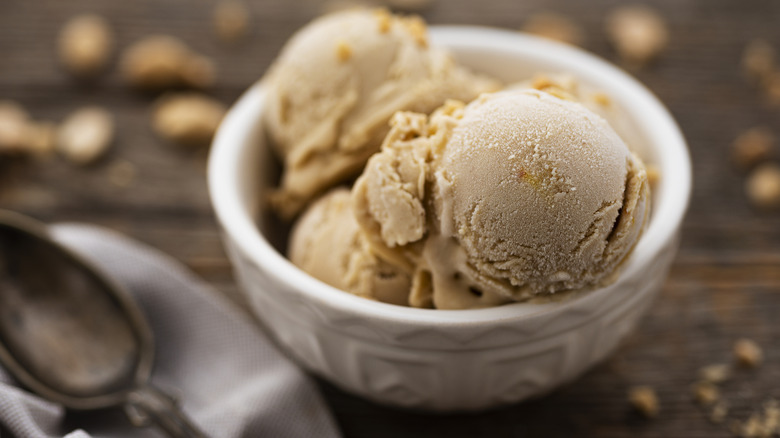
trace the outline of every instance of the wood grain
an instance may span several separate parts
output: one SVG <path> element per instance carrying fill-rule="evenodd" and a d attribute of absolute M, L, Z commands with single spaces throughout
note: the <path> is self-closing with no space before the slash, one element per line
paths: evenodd
<path fill-rule="evenodd" d="M 743 46 L 758 36 L 780 45 L 780 2 L 773 0 L 660 0 L 649 2 L 666 16 L 671 30 L 671 45 L 656 65 L 633 73 L 663 100 L 677 119 L 689 141 L 694 164 L 695 186 L 679 255 L 663 293 L 639 329 L 613 357 L 573 383 L 544 398 L 484 413 L 463 415 L 431 415 L 401 411 L 374 405 L 322 383 L 323 391 L 346 437 L 512 436 L 609 437 L 730 437 L 726 426 L 710 424 L 704 411 L 692 403 L 689 387 L 699 366 L 729 361 L 732 343 L 739 337 L 751 337 L 765 348 L 766 364 L 756 371 L 742 371 L 722 388 L 732 407 L 730 417 L 743 420 L 767 398 L 780 396 L 780 252 L 780 213 L 756 213 L 743 197 L 743 177 L 728 161 L 730 143 L 742 130 L 757 125 L 771 126 L 780 135 L 780 108 L 772 107 L 743 79 L 738 64 Z M 254 15 L 250 38 L 235 46 L 224 46 L 211 33 L 212 0 L 141 0 L 114 2 L 95 0 L 1 0 L 0 5 L 0 97 L 20 101 L 36 118 L 58 120 L 80 105 L 96 103 L 111 109 L 118 121 L 119 137 L 108 158 L 84 170 L 58 160 L 1 165 L 0 207 L 21 211 L 47 221 L 85 221 L 116 229 L 175 256 L 236 302 L 242 303 L 223 252 L 206 191 L 204 171 L 206 151 L 177 149 L 152 136 L 149 124 L 151 96 L 135 94 L 124 86 L 115 68 L 89 86 L 77 84 L 62 72 L 55 57 L 55 39 L 62 22 L 78 12 L 91 11 L 105 15 L 115 27 L 119 48 L 149 33 L 169 33 L 181 37 L 219 63 L 219 80 L 212 93 L 228 104 L 260 77 L 287 38 L 322 9 L 322 1 L 256 0 L 249 3 Z M 544 10 L 561 12 L 573 18 L 586 29 L 585 48 L 611 60 L 616 60 L 602 30 L 604 15 L 621 0 L 481 0 L 438 0 L 422 13 L 432 24 L 467 23 L 518 29 L 530 14 Z M 626 389 L 635 384 L 652 384 L 659 393 L 662 414 L 655 420 L 642 420 L 626 403 Z M 138 168 L 133 185 L 123 188 L 109 183 L 108 170 L 116 160 L 127 160 Z"/>

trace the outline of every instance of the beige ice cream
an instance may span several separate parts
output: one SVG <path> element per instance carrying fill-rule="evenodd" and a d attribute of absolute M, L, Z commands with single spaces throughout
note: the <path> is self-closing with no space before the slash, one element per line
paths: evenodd
<path fill-rule="evenodd" d="M 579 104 L 532 88 L 483 95 L 467 106 L 450 101 L 430 117 L 412 113 L 396 113 L 381 152 L 372 157 L 352 191 L 356 218 L 375 254 L 412 276 L 411 305 L 444 309 L 483 307 L 587 288 L 607 283 L 634 246 L 646 222 L 649 206 L 647 177 L 643 165 L 605 120 Z"/>
<path fill-rule="evenodd" d="M 289 257 L 292 262 L 303 270 L 327 284 L 362 297 L 399 305 L 409 305 L 408 299 L 412 277 L 373 255 L 364 236 L 360 231 L 351 208 L 350 193 L 346 188 L 338 188 L 331 191 L 312 204 L 295 225 L 292 232 L 289 247 Z"/>
<path fill-rule="evenodd" d="M 445 51 L 429 46 L 425 23 L 417 17 L 397 17 L 384 10 L 357 9 L 324 16 L 314 21 L 294 35 L 284 48 L 264 80 L 268 94 L 264 121 L 278 153 L 285 163 L 280 189 L 272 197 L 272 202 L 282 216 L 291 217 L 301 210 L 306 203 L 335 184 L 359 173 L 368 158 L 377 151 L 388 129 L 388 120 L 398 109 L 428 113 L 450 98 L 470 101 L 481 92 L 495 90 L 496 82 L 476 76 L 457 66 Z"/>
<path fill-rule="evenodd" d="M 636 130 L 630 118 L 610 96 L 598 89 L 581 82 L 573 75 L 566 73 L 539 73 L 530 79 L 507 85 L 506 90 L 533 88 L 552 94 L 557 97 L 578 102 L 607 121 L 612 128 L 617 132 L 632 151 L 642 152 L 646 149 L 641 139 L 635 135 Z"/>

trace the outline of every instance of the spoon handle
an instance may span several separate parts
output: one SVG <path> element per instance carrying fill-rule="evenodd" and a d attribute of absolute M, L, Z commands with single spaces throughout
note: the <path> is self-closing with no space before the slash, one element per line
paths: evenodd
<path fill-rule="evenodd" d="M 131 391 L 128 395 L 126 403 L 126 411 L 134 425 L 139 426 L 155 425 L 164 431 L 172 438 L 208 438 L 179 408 L 172 397 L 151 386 L 146 385 Z"/>

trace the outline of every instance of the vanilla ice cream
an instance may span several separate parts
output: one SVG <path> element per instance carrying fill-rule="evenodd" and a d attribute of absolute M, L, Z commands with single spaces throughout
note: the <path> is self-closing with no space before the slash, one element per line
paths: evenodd
<path fill-rule="evenodd" d="M 289 258 L 296 265 L 314 277 L 332 286 L 362 297 L 399 305 L 409 305 L 408 297 L 411 286 L 411 276 L 374 256 L 358 226 L 352 211 L 349 190 L 341 187 L 329 192 L 312 204 L 296 223 L 292 231 L 289 247 Z"/>
<path fill-rule="evenodd" d="M 279 189 L 271 196 L 272 204 L 283 217 L 291 217 L 301 210 L 309 201 L 335 184 L 359 173 L 368 158 L 377 151 L 388 129 L 388 120 L 398 109 L 428 113 L 450 98 L 469 101 L 482 92 L 497 89 L 497 83 L 475 75 L 457 66 L 447 52 L 429 45 L 425 23 L 418 17 L 400 17 L 383 10 L 356 9 L 327 15 L 315 20 L 295 34 L 285 46 L 264 80 L 267 93 L 264 121 L 276 150 L 285 164 Z"/>
<path fill-rule="evenodd" d="M 576 101 L 606 120 L 613 129 L 617 132 L 633 152 L 646 152 L 646 147 L 640 137 L 636 135 L 636 130 L 631 119 L 621 107 L 609 95 L 587 83 L 583 83 L 571 74 L 559 72 L 548 72 L 546 73 L 538 73 L 529 79 L 507 85 L 506 90 L 511 90 L 532 88 L 546 92 L 562 99 Z"/>
<path fill-rule="evenodd" d="M 412 276 L 411 305 L 444 309 L 484 307 L 602 285 L 613 279 L 617 268 L 632 250 L 648 218 L 649 190 L 644 166 L 605 120 L 579 104 L 532 88 L 483 95 L 467 106 L 452 100 L 430 117 L 412 113 L 396 113 L 381 152 L 372 157 L 352 191 L 356 218 L 373 253 Z"/>

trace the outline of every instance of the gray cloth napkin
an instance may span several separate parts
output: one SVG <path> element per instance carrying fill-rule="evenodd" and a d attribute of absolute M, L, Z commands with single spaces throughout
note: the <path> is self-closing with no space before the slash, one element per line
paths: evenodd
<path fill-rule="evenodd" d="M 137 299 L 154 332 L 156 344 L 155 366 L 152 381 L 158 387 L 176 395 L 184 412 L 211 437 L 335 437 L 339 435 L 333 420 L 311 379 L 278 351 L 272 343 L 242 314 L 177 262 L 160 252 L 105 229 L 75 224 L 62 224 L 50 228 L 56 239 L 85 256 L 128 289 Z M 16 386 L 11 378 L 0 367 L 0 437 L 5 438 L 9 434 L 20 438 L 59 437 L 67 434 L 67 438 L 110 437 L 162 437 L 162 433 L 154 429 L 133 429 L 121 411 L 92 414 L 68 414 L 59 406 L 45 401 Z"/>

